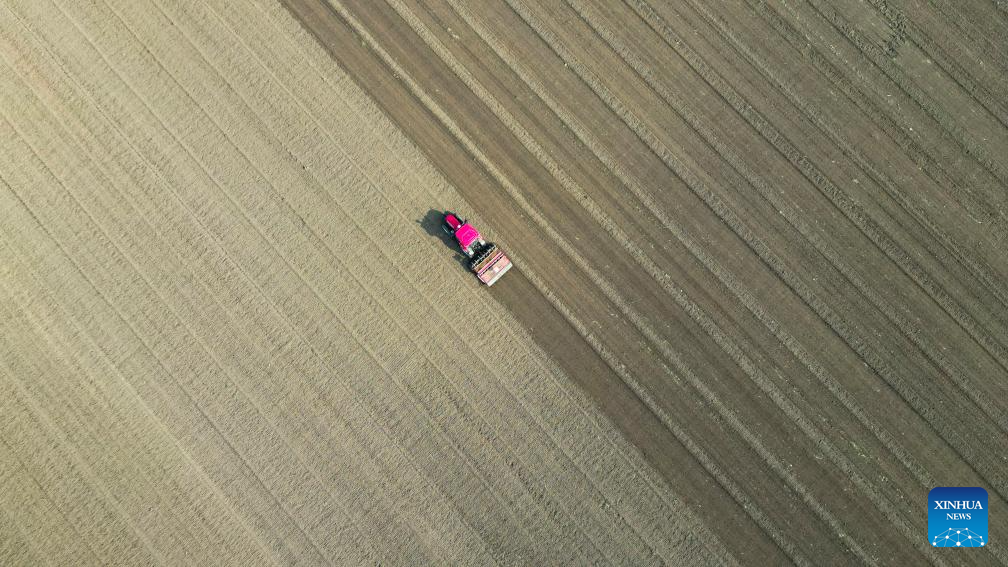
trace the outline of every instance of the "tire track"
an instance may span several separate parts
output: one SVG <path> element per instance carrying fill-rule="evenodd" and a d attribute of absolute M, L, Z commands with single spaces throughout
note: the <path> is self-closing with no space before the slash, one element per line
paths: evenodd
<path fill-rule="evenodd" d="M 1008 224 L 988 210 L 990 206 L 979 201 L 969 189 L 963 187 L 944 170 L 938 159 L 919 144 L 908 132 L 912 130 L 907 118 L 899 115 L 891 115 L 877 107 L 847 77 L 810 43 L 805 34 L 799 31 L 764 2 L 750 3 L 750 7 L 790 43 L 795 51 L 802 54 L 815 68 L 864 112 L 870 116 L 873 123 L 882 126 L 887 135 L 897 143 L 939 187 L 945 188 L 949 195 L 964 207 L 972 217 L 992 226 L 998 243 L 1008 238 Z M 992 291 L 997 293 L 1002 302 L 1008 304 L 1008 293 L 999 287 L 994 287 Z M 997 282 L 1003 278 L 995 276 L 993 281 Z"/>
<path fill-rule="evenodd" d="M 667 27 L 643 0 L 638 0 L 633 3 L 639 7 L 638 15 L 647 22 L 658 35 L 663 36 L 668 46 L 674 50 L 755 129 L 802 173 L 820 192 L 886 256 L 894 262 L 924 292 L 941 307 L 946 314 L 958 323 L 1003 369 L 1008 370 L 1008 352 L 990 331 L 986 330 L 947 293 L 938 286 L 920 265 L 913 260 L 909 254 L 850 197 L 842 191 L 791 142 L 721 77 Z M 844 151 L 851 145 L 845 144 Z"/>
<path fill-rule="evenodd" d="M 692 6 L 715 30 L 725 42 L 731 44 L 735 52 L 755 68 L 811 120 L 849 157 L 918 223 L 925 228 L 932 237 L 919 242 L 945 266 L 956 263 L 968 269 L 975 281 L 979 281 L 998 302 L 996 307 L 980 305 L 978 298 L 956 294 L 960 301 L 968 301 L 970 310 L 964 315 L 956 315 L 961 309 L 953 309 L 949 314 L 954 316 L 963 327 L 976 326 L 983 330 L 983 324 L 967 322 L 978 313 L 990 314 L 996 309 L 1001 310 L 1008 309 L 1008 297 L 997 282 L 1001 279 L 991 274 L 990 270 L 962 253 L 963 247 L 953 241 L 951 237 L 935 224 L 921 208 L 900 192 L 892 180 L 869 163 L 868 159 L 817 111 L 804 101 L 777 74 L 745 47 L 724 23 L 713 15 L 702 4 Z M 986 334 L 977 330 L 980 339 L 992 343 L 985 346 L 999 354 L 1002 359 L 1008 357 L 1004 352 L 1004 346 L 996 340 L 995 333 L 987 330 Z M 647 3 L 635 0 L 635 4 L 639 3 L 645 6 L 644 10 L 654 11 Z M 939 286 L 933 293 L 949 296 Z M 941 243 L 938 249 L 930 244 L 932 239 Z M 664 25 L 665 20 L 656 13 L 655 18 Z M 944 299 L 955 306 L 955 299 Z"/>
<path fill-rule="evenodd" d="M 767 263 L 778 276 L 833 328 L 865 362 L 884 378 L 905 401 L 932 424 L 945 422 L 929 402 L 916 393 L 912 385 L 896 373 L 881 355 L 870 349 L 865 341 L 853 335 L 848 323 L 823 302 L 814 296 L 809 288 L 794 276 L 777 255 L 771 252 L 768 246 L 756 237 L 710 188 L 714 184 L 700 181 L 697 166 L 687 167 L 680 158 L 674 155 L 650 132 L 639 123 L 611 93 L 600 85 L 598 78 L 577 61 L 540 22 L 533 21 L 528 13 L 515 8 L 515 3 L 508 1 L 511 6 L 565 62 L 576 69 L 594 92 L 603 99 L 678 176 L 743 240 Z M 960 433 L 943 425 L 941 429 L 935 428 L 958 453 L 969 449 L 971 453 L 966 460 L 974 468 L 980 454 L 973 452 L 970 444 L 962 442 Z M 992 478 L 989 472 L 980 476 L 988 479 Z M 680 151 L 679 155 L 685 156 L 686 152 Z M 991 483 L 998 487 L 1002 483 Z"/>
<path fill-rule="evenodd" d="M 599 22 L 591 22 L 579 11 L 583 21 L 597 33 L 660 97 L 668 103 L 754 187 L 772 203 L 799 232 L 814 245 L 819 252 L 889 319 L 929 360 L 955 381 L 966 395 L 1008 433 L 1008 416 L 1002 414 L 990 399 L 973 388 L 962 371 L 944 356 L 928 346 L 910 322 L 911 314 L 898 312 L 890 303 L 886 301 L 846 264 L 836 251 L 819 237 L 815 236 L 808 224 L 801 221 L 800 210 L 789 215 L 783 213 L 795 207 L 772 191 L 754 170 L 723 142 L 718 140 L 713 131 L 703 125 L 703 121 L 689 111 L 683 101 L 670 90 L 661 85 L 642 61 L 619 45 L 609 31 L 597 27 Z M 836 186 L 810 164 L 811 171 L 804 176 L 816 186 L 816 180 L 827 186 L 829 199 L 842 198 Z M 855 210 L 852 214 L 865 224 L 866 220 L 861 211 Z M 774 137 L 774 144 L 783 143 L 783 137 L 778 135 Z M 880 231 L 873 230 L 877 237 L 885 236 Z M 797 159 L 798 163 L 809 163 L 805 160 Z M 888 255 L 893 253 L 888 250 L 882 249 Z M 845 205 L 852 205 L 845 200 Z"/>
<path fill-rule="evenodd" d="M 667 215 L 649 194 L 603 145 L 578 119 L 568 114 L 553 98 L 538 80 L 521 72 L 520 66 L 504 44 L 492 36 L 492 31 L 475 23 L 475 19 L 467 10 L 456 5 L 455 9 L 484 41 L 491 45 L 551 109 L 607 167 L 661 223 L 664 228 L 675 235 L 677 240 L 727 288 L 808 369 L 863 426 L 877 437 L 924 486 L 934 486 L 934 481 L 915 459 L 908 455 L 882 427 L 860 407 L 854 397 L 817 362 L 792 335 L 786 332 L 780 323 L 774 319 L 740 283 L 737 279 L 710 255 L 680 226 Z"/>
<path fill-rule="evenodd" d="M 860 32 L 843 21 L 839 14 L 828 7 L 824 7 L 813 1 L 811 5 L 814 12 L 837 31 L 839 35 L 846 39 L 864 58 L 876 67 L 933 119 L 937 122 L 946 133 L 950 135 L 964 152 L 975 160 L 989 173 L 1003 185 L 1008 185 L 1008 174 L 995 161 L 992 155 L 969 137 L 965 129 L 954 122 L 950 116 L 930 97 L 900 74 L 899 69 L 879 55 L 878 48 L 864 38 Z"/>

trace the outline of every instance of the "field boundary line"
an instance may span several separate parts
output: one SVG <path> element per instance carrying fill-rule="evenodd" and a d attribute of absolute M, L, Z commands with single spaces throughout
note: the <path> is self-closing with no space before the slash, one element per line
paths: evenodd
<path fill-rule="evenodd" d="M 539 364 L 547 374 L 553 376 L 553 381 L 557 386 L 562 394 L 573 401 L 573 405 L 589 423 L 595 424 L 595 426 L 612 428 L 615 434 L 623 444 L 627 443 L 625 437 L 608 421 L 606 417 L 590 413 L 582 405 L 590 402 L 572 392 L 566 390 L 561 384 L 559 376 L 565 375 L 562 370 L 556 368 L 551 362 L 548 369 L 543 361 L 539 360 Z M 639 463 L 634 463 L 624 449 L 616 448 L 616 441 L 610 435 L 610 441 L 613 445 L 614 454 L 633 467 L 642 477 L 646 478 L 649 485 L 662 500 L 671 505 L 665 492 L 669 489 L 664 480 L 655 479 L 651 473 L 641 468 Z M 533 340 L 525 335 L 519 338 L 517 332 L 508 325 L 510 334 L 518 340 Z M 547 356 L 538 351 L 532 351 L 530 346 L 530 353 L 537 352 L 541 354 L 530 354 L 534 357 Z M 480 301 L 486 305 L 490 301 L 481 297 Z M 523 268 L 524 273 L 528 274 L 528 268 Z M 381 142 L 387 146 L 387 140 Z M 415 178 L 415 172 L 409 175 Z M 323 81 L 328 81 L 323 74 Z"/>
<path fill-rule="evenodd" d="M 380 309 L 386 312 L 390 319 L 395 321 L 397 325 L 405 336 L 409 337 L 410 336 L 403 325 L 401 321 L 397 318 L 391 315 L 378 299 L 371 291 L 366 291 L 368 294 L 379 308 Z M 316 240 L 318 240 L 317 247 L 321 243 L 320 251 L 324 250 L 328 250 L 328 255 L 332 256 L 335 261 L 342 263 L 342 262 L 338 260 L 334 253 L 325 243 L 320 237 L 312 231 Z M 242 95 L 238 94 L 239 98 L 241 98 L 243 102 L 254 115 L 256 115 L 258 120 L 264 124 L 261 125 L 266 126 L 262 119 L 255 110 L 254 111 Z M 501 452 L 502 456 L 507 454 L 509 452 L 513 453 L 515 451 L 513 449 L 509 448 L 503 451 L 500 448 L 496 447 L 492 441 L 489 441 L 484 435 L 484 439 L 489 442 L 489 446 L 494 446 L 497 451 Z M 437 364 L 426 354 L 424 354 L 425 359 L 434 367 L 439 368 L 440 372 L 445 376 L 444 370 Z M 287 152 L 296 161 L 301 161 L 294 157 L 293 155 L 283 142 L 279 140 L 274 141 Z M 521 482 L 529 492 L 531 495 L 538 491 L 531 490 L 525 483 L 520 475 L 516 476 Z M 348 218 L 352 218 L 341 205 L 340 205 L 335 201 L 333 201 L 343 212 Z M 357 167 L 355 163 L 351 160 L 344 154 L 344 158 L 346 159 L 347 163 L 353 167 Z M 413 342 L 417 352 L 423 352 L 415 342 L 410 339 L 409 340 Z M 358 284 L 363 290 L 367 290 L 367 287 L 362 284 L 358 279 Z M 229 87 L 230 88 L 237 93 L 238 92 L 233 86 L 228 83 Z M 326 195 L 332 200 L 330 194 L 323 192 L 321 192 L 322 195 Z M 291 207 L 291 212 L 297 216 L 296 211 Z M 213 64 L 207 61 L 207 65 L 213 68 Z M 246 155 L 245 158 L 250 164 L 251 162 Z M 366 178 L 370 179 L 370 175 L 364 174 Z M 339 148 L 339 151 L 344 152 L 338 145 L 335 147 Z M 274 192 L 276 192 L 279 196 L 279 191 L 274 188 Z M 515 453 L 515 458 L 522 459 Z M 260 171 L 260 175 L 265 179 L 269 179 L 262 175 Z M 486 366 L 485 359 L 481 358 L 481 359 Z M 357 278 L 348 270 L 346 271 L 350 272 L 352 277 Z M 464 398 L 466 397 L 463 392 L 462 397 Z M 458 410 L 464 413 L 466 412 L 463 410 Z M 227 78 L 223 80 L 227 83 Z M 307 116 L 311 116 L 310 112 Z M 474 529 L 474 533 L 478 530 Z M 383 254 L 385 252 L 380 252 Z M 522 402 L 518 402 L 519 404 Z"/>
<path fill-rule="evenodd" d="M 506 385 L 506 381 L 501 379 L 499 372 L 493 370 L 493 367 L 487 361 L 485 356 L 481 355 L 470 347 L 466 347 L 482 362 L 484 367 L 498 377 L 498 381 L 507 393 L 514 401 L 528 416 L 530 422 L 535 424 L 535 427 L 540 430 L 540 434 L 546 443 L 555 447 L 575 468 L 579 470 L 579 474 L 595 489 L 599 497 L 605 499 L 603 491 L 598 488 L 598 484 L 594 481 L 591 475 L 580 469 L 575 460 L 548 430 L 543 424 L 541 420 L 534 417 L 534 413 L 528 409 L 527 404 L 516 395 L 513 390 Z M 455 325 L 451 323 L 449 319 L 445 317 L 442 311 L 438 310 L 430 299 L 425 293 L 421 293 L 427 303 L 431 308 L 433 312 L 437 313 L 443 320 L 447 326 L 451 328 L 456 337 L 461 338 L 462 336 Z M 378 184 L 374 182 L 373 176 L 360 167 L 347 156 L 345 156 L 348 164 L 360 171 L 373 187 L 377 188 Z M 322 130 L 327 132 L 326 135 L 335 142 L 335 138 L 328 132 L 328 128 L 319 122 L 317 118 L 301 104 L 302 109 L 306 116 L 313 120 Z M 330 195 L 326 193 L 326 197 L 345 212 L 345 208 Z M 538 364 L 544 372 L 551 372 L 539 362 Z M 647 546 L 646 539 L 637 534 L 637 537 Z M 284 83 L 274 76 L 274 80 L 282 86 Z M 344 99 L 342 102 L 350 108 L 350 103 Z M 634 530 L 633 525 L 627 524 L 630 530 Z M 396 210 L 400 217 L 402 217 L 400 211 Z M 383 200 L 388 201 L 386 197 L 382 197 Z M 462 393 L 463 397 L 469 397 Z M 279 139 L 278 143 L 283 144 Z M 352 218 L 348 214 L 348 218 Z M 411 283 L 416 283 L 411 280 Z"/>
<path fill-rule="evenodd" d="M 628 238 L 595 204 L 559 166 L 549 157 L 528 132 L 523 129 L 496 100 L 493 96 L 476 81 L 460 63 L 451 61 L 455 58 L 410 10 L 395 0 L 386 0 L 417 34 L 445 63 L 453 73 L 489 107 L 497 118 L 521 141 L 523 145 L 579 203 L 582 207 L 586 208 L 599 224 L 629 251 L 638 263 L 647 270 L 658 283 L 662 283 L 656 275 L 660 270 L 652 263 L 646 265 L 641 262 L 647 262 L 642 252 L 631 244 Z M 635 528 L 630 526 L 640 538 Z M 404 15 L 403 11 L 408 12 L 408 16 Z"/>
<path fill-rule="evenodd" d="M 515 195 L 516 189 L 497 170 L 468 138 L 448 115 L 435 103 L 424 92 L 395 62 L 372 38 L 370 42 L 385 63 L 409 88 L 412 93 L 424 104 L 461 143 L 471 155 L 481 163 L 482 167 L 496 179 L 511 195 Z M 547 232 L 551 230 L 533 210 L 531 214 L 541 226 L 545 226 Z M 516 200 L 524 204 L 523 208 L 527 212 L 531 209 L 521 196 L 517 195 Z M 767 523 L 765 529 L 768 533 L 777 531 Z M 685 446 L 698 447 L 691 439 Z M 752 514 L 753 506 L 742 506 Z M 771 536 L 783 542 L 783 535 Z M 651 404 L 646 404 L 654 411 L 658 406 Z M 786 550 L 790 544 L 784 543 L 779 543 Z M 548 288 L 539 288 L 542 293 L 546 294 Z M 655 414 L 661 416 L 664 412 Z M 559 235 L 550 235 L 555 238 Z"/>

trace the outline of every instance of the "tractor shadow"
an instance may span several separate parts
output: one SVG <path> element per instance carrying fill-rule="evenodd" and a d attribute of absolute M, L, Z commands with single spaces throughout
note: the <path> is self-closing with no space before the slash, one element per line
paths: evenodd
<path fill-rule="evenodd" d="M 461 267 L 468 272 L 469 269 L 468 258 L 460 251 L 452 235 L 446 233 L 442 228 L 444 212 L 434 209 L 430 209 L 423 218 L 416 222 L 430 235 L 438 239 L 453 253 L 452 256 Z"/>

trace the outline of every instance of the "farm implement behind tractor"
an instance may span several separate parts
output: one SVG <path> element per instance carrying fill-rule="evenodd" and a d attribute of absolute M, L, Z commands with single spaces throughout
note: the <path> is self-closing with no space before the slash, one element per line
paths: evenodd
<path fill-rule="evenodd" d="M 511 268 L 512 264 L 510 260 L 500 247 L 493 243 L 487 243 L 473 226 L 452 212 L 446 210 L 442 227 L 446 233 L 453 235 L 462 252 L 469 258 L 469 269 L 484 283 L 488 286 L 492 285 Z"/>

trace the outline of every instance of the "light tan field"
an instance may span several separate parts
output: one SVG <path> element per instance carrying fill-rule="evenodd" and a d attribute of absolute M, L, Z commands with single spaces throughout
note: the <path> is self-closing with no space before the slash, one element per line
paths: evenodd
<path fill-rule="evenodd" d="M 468 209 L 463 200 L 286 11 L 274 2 L 13 2 L 0 7 L 0 322 L 0 564 L 443 564 L 672 563 L 731 560 L 647 463 L 483 288 L 464 273 L 424 218 L 432 207 Z"/>

